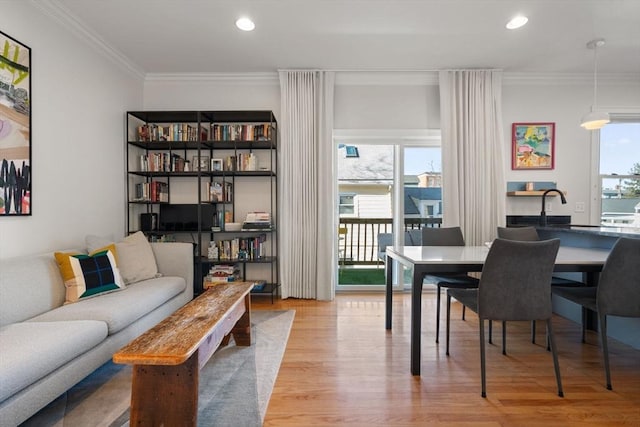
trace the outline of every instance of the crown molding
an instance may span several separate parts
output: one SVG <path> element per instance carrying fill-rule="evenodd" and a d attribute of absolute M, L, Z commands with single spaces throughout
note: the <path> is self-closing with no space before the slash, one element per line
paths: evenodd
<path fill-rule="evenodd" d="M 257 72 L 253 73 L 148 73 L 145 77 L 145 83 L 152 82 L 173 82 L 196 83 L 217 83 L 267 85 L 279 85 L 279 78 L 277 72 Z"/>
<path fill-rule="evenodd" d="M 122 69 L 136 78 L 140 79 L 144 79 L 146 73 L 141 68 L 118 50 L 114 48 L 107 43 L 91 29 L 84 24 L 64 6 L 56 0 L 30 0 L 30 3 L 35 7 L 70 31 L 92 47 L 105 57 L 113 62 Z"/>
<path fill-rule="evenodd" d="M 378 85 L 393 86 L 431 86 L 438 85 L 438 71 L 337 71 L 335 81 L 336 86 L 344 85 L 351 86 L 374 86 Z"/>
<path fill-rule="evenodd" d="M 505 72 L 503 75 L 503 84 L 507 86 L 510 85 L 542 85 L 546 86 L 555 85 L 593 85 L 593 73 L 544 73 L 522 72 Z M 625 73 L 617 74 L 610 73 L 606 74 L 598 74 L 598 84 L 619 85 L 640 84 L 640 74 Z"/>
<path fill-rule="evenodd" d="M 336 86 L 439 86 L 438 71 L 342 71 L 335 71 L 336 77 L 335 82 Z M 278 72 L 238 73 L 147 73 L 144 82 L 218 83 L 223 84 L 279 85 Z M 503 72 L 503 85 L 508 86 L 516 85 L 547 86 L 559 85 L 564 86 L 593 85 L 593 75 L 589 73 L 547 73 Z M 603 74 L 598 76 L 598 84 L 615 86 L 622 85 L 640 85 L 640 75 L 632 74 Z"/>

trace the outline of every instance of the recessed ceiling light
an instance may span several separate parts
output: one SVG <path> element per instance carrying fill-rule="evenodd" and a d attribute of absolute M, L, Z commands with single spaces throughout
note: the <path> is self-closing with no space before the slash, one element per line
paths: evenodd
<path fill-rule="evenodd" d="M 255 29 L 255 25 L 253 21 L 250 19 L 246 17 L 242 17 L 237 20 L 235 24 L 236 24 L 237 28 L 244 31 L 251 31 Z"/>
<path fill-rule="evenodd" d="M 508 29 L 515 29 L 519 28 L 523 26 L 528 22 L 528 18 L 527 17 L 522 15 L 518 15 L 510 20 L 506 25 L 507 30 Z"/>

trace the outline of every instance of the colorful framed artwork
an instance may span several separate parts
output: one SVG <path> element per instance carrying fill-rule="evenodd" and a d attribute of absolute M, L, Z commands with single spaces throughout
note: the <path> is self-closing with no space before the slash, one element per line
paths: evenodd
<path fill-rule="evenodd" d="M 31 215 L 31 92 L 30 66 L 31 54 L 30 48 L 0 31 L 0 215 L 23 216 Z"/>
<path fill-rule="evenodd" d="M 512 128 L 512 169 L 517 170 L 554 169 L 555 158 L 554 154 L 555 146 L 555 123 L 513 123 Z"/>

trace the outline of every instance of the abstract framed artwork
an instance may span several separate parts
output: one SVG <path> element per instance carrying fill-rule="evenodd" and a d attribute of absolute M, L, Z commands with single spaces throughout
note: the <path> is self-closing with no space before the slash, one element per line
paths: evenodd
<path fill-rule="evenodd" d="M 555 123 L 537 123 L 513 123 L 512 128 L 512 169 L 517 170 L 554 169 L 555 159 Z"/>
<path fill-rule="evenodd" d="M 0 216 L 23 216 L 32 214 L 31 187 L 32 156 L 31 143 L 31 49 L 27 46 L 0 31 Z"/>

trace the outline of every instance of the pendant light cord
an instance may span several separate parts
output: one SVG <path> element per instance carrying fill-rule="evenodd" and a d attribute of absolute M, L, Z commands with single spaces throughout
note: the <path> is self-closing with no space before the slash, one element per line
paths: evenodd
<path fill-rule="evenodd" d="M 597 51 L 598 47 L 596 43 L 593 48 L 594 50 L 594 96 L 593 100 L 594 100 L 593 104 L 593 108 L 592 112 L 596 110 L 597 102 Z"/>

